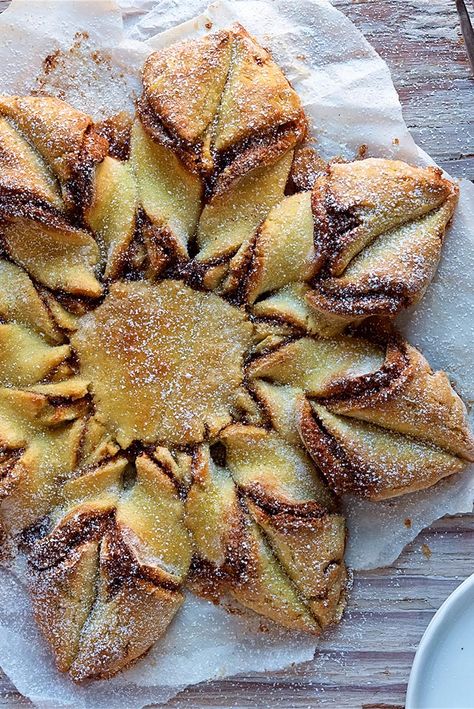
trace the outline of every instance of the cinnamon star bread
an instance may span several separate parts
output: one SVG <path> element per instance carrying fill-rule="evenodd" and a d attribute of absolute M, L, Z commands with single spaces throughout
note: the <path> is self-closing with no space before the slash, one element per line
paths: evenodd
<path fill-rule="evenodd" d="M 164 635 L 185 599 L 185 587 L 215 602 L 244 609 L 286 629 L 317 634 L 340 619 L 346 602 L 345 523 L 337 497 L 345 492 L 381 499 L 429 487 L 444 477 L 461 472 L 474 457 L 474 441 L 468 427 L 465 407 L 443 372 L 434 372 L 421 354 L 395 332 L 390 323 L 398 312 L 419 299 L 434 274 L 445 230 L 456 204 L 457 188 L 437 170 L 381 159 L 324 165 L 311 158 L 305 143 L 307 121 L 298 96 L 270 55 L 239 25 L 151 53 L 142 70 L 143 90 L 133 117 L 120 114 L 98 124 L 78 108 L 47 96 L 0 96 L 0 488 L 2 535 L 6 551 L 25 555 L 36 618 L 60 669 L 76 681 L 110 677 L 139 659 Z"/>

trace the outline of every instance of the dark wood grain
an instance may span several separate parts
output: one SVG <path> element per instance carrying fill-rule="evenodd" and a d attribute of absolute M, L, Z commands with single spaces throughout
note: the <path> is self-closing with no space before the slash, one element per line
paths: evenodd
<path fill-rule="evenodd" d="M 387 62 L 400 97 L 406 122 L 418 144 L 453 176 L 474 179 L 474 82 L 462 34 L 454 0 L 335 0 L 334 4 L 348 15 Z"/>
<path fill-rule="evenodd" d="M 408 677 L 415 650 L 430 619 L 442 602 L 461 581 L 473 572 L 474 515 L 443 518 L 419 536 L 390 568 L 356 574 L 350 605 L 341 626 L 325 637 L 314 661 L 271 674 L 255 674 L 197 685 L 186 690 L 165 705 L 170 709 L 191 709 L 201 707 L 239 708 L 272 707 L 330 707 L 338 709 L 367 709 L 403 707 Z M 417 141 L 437 162 L 454 176 L 474 179 L 474 84 L 460 31 L 454 0 L 335 0 L 334 4 L 350 17 L 389 64 L 402 103 L 405 118 Z M 12 687 L 6 678 L 0 675 L 0 704 L 14 708 L 28 704 Z M 431 556 L 427 558 L 423 544 L 429 548 Z M 0 0 L 0 10 L 9 3 Z"/>

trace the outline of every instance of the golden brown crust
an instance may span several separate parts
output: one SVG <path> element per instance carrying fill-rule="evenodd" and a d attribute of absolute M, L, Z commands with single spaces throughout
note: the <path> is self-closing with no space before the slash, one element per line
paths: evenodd
<path fill-rule="evenodd" d="M 330 486 L 337 494 L 352 493 L 375 500 L 387 499 L 430 487 L 443 478 L 462 471 L 466 466 L 465 462 L 441 449 L 422 444 L 415 440 L 370 424 L 355 422 L 348 418 L 335 416 L 322 406 L 305 402 L 299 408 L 299 424 L 300 434 L 307 449 L 324 474 Z"/>
<path fill-rule="evenodd" d="M 345 534 L 345 525 L 343 516 L 324 514 L 308 518 L 304 511 L 294 515 L 288 515 L 284 513 L 270 514 L 259 506 L 248 502 L 252 514 L 269 539 L 273 550 L 299 590 L 308 601 L 312 614 L 323 629 L 339 620 L 345 607 L 347 579 L 347 572 L 343 561 Z"/>
<path fill-rule="evenodd" d="M 375 346 L 384 347 L 384 359 L 379 367 L 365 374 L 356 375 L 353 370 L 345 376 L 333 378 L 327 386 L 321 399 L 322 403 L 335 402 L 365 402 L 368 398 L 372 401 L 377 397 L 381 400 L 385 400 L 389 396 L 396 395 L 400 388 L 404 385 L 411 373 L 410 368 L 410 356 L 407 343 L 402 337 L 394 332 L 386 333 L 382 332 L 369 338 Z"/>
<path fill-rule="evenodd" d="M 221 260 L 227 260 L 237 252 L 241 246 L 254 236 L 257 229 L 272 207 L 282 200 L 293 156 L 291 149 L 285 153 L 276 161 L 256 167 L 240 177 L 233 185 L 231 191 L 213 195 L 204 207 L 199 220 L 196 242 L 199 248 L 197 260 L 205 264 L 213 265 Z"/>
<path fill-rule="evenodd" d="M 62 209 L 62 201 L 59 187 L 52 173 L 27 141 L 6 118 L 0 117 L 0 162 L 2 169 L 0 183 L 2 192 L 12 196 L 21 193 L 27 193 L 31 198 L 48 203 L 58 209 Z"/>
<path fill-rule="evenodd" d="M 202 175 L 206 202 L 198 225 L 197 240 L 200 261 L 213 266 L 216 259 L 229 258 L 252 235 L 268 211 L 283 195 L 293 156 L 293 149 L 305 137 L 307 126 L 306 119 L 298 97 L 268 53 L 257 44 L 240 25 L 212 34 L 194 42 L 185 42 L 153 54 L 146 62 L 143 73 L 144 92 L 137 106 L 141 125 L 154 144 L 177 155 L 185 171 Z M 153 223 L 155 218 L 146 210 Z"/>
<path fill-rule="evenodd" d="M 313 290 L 307 297 L 308 302 L 323 318 L 340 322 L 339 329 L 350 323 L 360 321 L 369 316 L 379 315 L 394 317 L 402 310 L 418 302 L 432 279 L 438 263 L 445 232 L 457 202 L 458 188 L 449 182 L 451 190 L 443 204 L 425 215 L 387 231 L 352 260 L 340 276 L 334 277 L 324 275 L 314 282 Z"/>
<path fill-rule="evenodd" d="M 101 265 L 105 265 L 104 272 L 105 278 L 109 279 L 120 275 L 125 265 L 127 251 L 134 236 L 137 224 L 138 198 L 136 180 L 128 164 L 110 157 L 106 156 L 96 168 L 92 182 L 92 194 L 84 213 L 85 222 L 93 231 L 101 247 Z"/>
<path fill-rule="evenodd" d="M 374 374 L 382 367 L 384 360 L 384 348 L 377 343 L 358 337 L 339 336 L 331 339 L 324 339 L 316 337 L 292 337 L 284 340 L 275 347 L 251 360 L 246 368 L 249 380 L 266 379 L 281 384 L 286 384 L 303 389 L 308 395 L 323 397 L 336 390 L 341 380 L 344 382 L 348 377 L 353 378 Z"/>
<path fill-rule="evenodd" d="M 383 232 L 424 215 L 443 204 L 456 190 L 452 183 L 444 178 L 439 168 L 420 168 L 398 161 L 371 158 L 351 163 L 333 163 L 328 166 L 327 175 L 317 181 L 314 200 L 321 201 L 324 217 L 321 221 L 321 229 L 317 236 L 328 261 L 331 275 L 339 276 L 354 256 Z"/>
<path fill-rule="evenodd" d="M 68 104 L 54 97 L 15 96 L 11 97 L 0 97 L 0 113 L 10 119 L 24 134 L 45 161 L 61 183 L 64 198 L 67 206 L 82 209 L 90 202 L 91 179 L 95 165 L 104 158 L 108 151 L 108 141 L 96 133 L 91 117 L 73 108 Z"/>
<path fill-rule="evenodd" d="M 255 145 L 245 146 L 240 152 L 236 152 L 236 156 L 229 165 L 225 166 L 216 178 L 211 196 L 216 197 L 229 192 L 237 184 L 239 179 L 251 171 L 263 165 L 269 166 L 273 164 L 290 151 L 303 137 L 307 126 L 301 122 L 279 132 L 272 132 L 267 135 L 260 135 Z"/>
<path fill-rule="evenodd" d="M 241 25 L 235 25 L 229 30 L 222 30 L 193 42 L 186 41 L 151 55 L 146 62 L 142 74 L 144 94 L 139 105 L 139 114 L 144 126 L 156 140 L 172 144 L 191 168 L 206 172 L 224 169 L 220 177 L 219 193 L 227 190 L 232 181 L 260 164 L 274 161 L 302 138 L 306 131 L 306 120 L 297 96 L 265 50 L 258 46 Z M 229 163 L 234 163 L 230 171 Z"/>
<path fill-rule="evenodd" d="M 183 601 L 180 586 L 189 566 L 191 554 L 187 533 L 182 522 L 182 504 L 174 487 L 158 466 L 145 456 L 139 456 L 136 461 L 137 481 L 131 491 L 121 490 L 121 480 L 127 465 L 126 459 L 118 457 L 91 469 L 85 469 L 65 484 L 62 495 L 64 507 L 56 512 L 58 522 L 44 538 L 33 542 L 29 557 L 32 570 L 32 589 L 38 623 L 53 647 L 59 669 L 66 671 L 76 680 L 111 676 L 143 655 L 166 629 Z M 177 553 L 174 545 L 178 546 L 182 557 L 176 566 Z"/>
<path fill-rule="evenodd" d="M 222 453 L 222 466 L 214 463 L 207 448 L 202 447 L 195 462 L 195 472 L 187 503 L 188 523 L 192 531 L 196 549 L 191 579 L 192 589 L 216 602 L 229 595 L 246 607 L 288 628 L 317 633 L 325 626 L 338 620 L 345 604 L 346 577 L 343 556 L 345 541 L 344 519 L 334 512 L 334 502 L 317 480 L 310 463 L 302 451 L 260 428 L 236 425 L 228 427 L 221 435 L 220 440 L 225 449 Z"/>
<path fill-rule="evenodd" d="M 237 25 L 233 27 L 234 55 L 220 107 L 216 132 L 216 147 L 218 151 L 227 150 L 254 135 L 264 134 L 269 129 L 274 131 L 280 127 L 306 121 L 298 96 L 291 87 L 278 66 L 273 61 L 268 52 L 258 45 L 241 26 Z"/>
<path fill-rule="evenodd" d="M 198 223 L 203 193 L 203 184 L 200 176 L 193 171 L 180 155 L 175 152 L 172 145 L 165 141 L 158 141 L 149 135 L 142 121 L 135 120 L 131 133 L 131 152 L 130 159 L 136 180 L 138 202 L 148 221 L 172 246 L 172 251 L 181 259 L 188 259 L 188 243 L 195 232 Z"/>
<path fill-rule="evenodd" d="M 309 192 L 303 192 L 286 197 L 271 209 L 265 221 L 260 225 L 254 238 L 242 249 L 238 264 L 236 258 L 230 262 L 230 274 L 224 287 L 228 290 L 227 283 L 238 283 L 247 302 L 252 303 L 264 293 L 278 289 L 297 282 L 311 279 L 315 271 L 315 254 L 313 240 L 313 221 L 311 209 L 311 196 Z"/>
<path fill-rule="evenodd" d="M 0 97 L 0 151 L 4 165 L 0 179 L 0 198 L 1 232 L 4 249 L 11 259 L 28 270 L 31 275 L 41 283 L 54 290 L 63 289 L 74 294 L 89 297 L 98 297 L 102 291 L 93 270 L 97 262 L 98 250 L 94 238 L 78 226 L 76 216 L 80 217 L 93 199 L 93 186 L 96 166 L 101 164 L 108 151 L 108 142 L 96 133 L 91 118 L 60 100 L 50 97 L 5 97 Z M 69 262 L 65 269 L 60 269 L 59 260 Z M 63 282 L 59 281 L 58 271 L 65 270 Z"/>
<path fill-rule="evenodd" d="M 294 440 L 297 427 L 307 449 L 326 476 L 331 487 L 337 494 L 349 491 L 378 499 L 390 497 L 430 486 L 442 478 L 465 469 L 465 460 L 472 460 L 474 439 L 470 431 L 465 407 L 442 372 L 433 373 L 423 356 L 399 336 L 379 325 L 379 334 L 375 335 L 377 324 L 373 323 L 374 330 L 368 328 L 372 341 L 340 337 L 331 339 L 303 338 L 283 343 L 253 360 L 247 370 L 253 389 L 276 429 L 289 440 Z M 304 402 L 304 393 L 313 400 L 312 406 Z M 296 427 L 293 413 L 296 409 Z"/>
<path fill-rule="evenodd" d="M 93 270 L 99 259 L 99 250 L 96 242 L 86 230 L 72 226 L 68 221 L 41 209 L 35 211 L 23 205 L 13 214 L 5 216 L 0 226 L 0 234 L 5 250 L 12 261 L 23 267 L 33 278 L 54 291 L 62 290 L 73 295 L 97 298 L 102 294 L 102 287 Z"/>
<path fill-rule="evenodd" d="M 227 76 L 231 58 L 232 35 L 228 30 L 222 30 L 196 41 L 187 41 L 151 54 L 145 63 L 142 72 L 143 87 L 149 107 L 160 119 L 169 132 L 179 140 L 189 145 L 202 141 L 205 133 L 214 119 Z"/>
<path fill-rule="evenodd" d="M 371 386 L 369 382 L 348 382 L 346 388 L 342 382 L 342 395 L 326 399 L 324 403 L 335 413 L 374 423 L 383 427 L 409 435 L 441 447 L 445 450 L 467 460 L 474 460 L 474 439 L 470 430 L 465 406 L 452 387 L 444 372 L 434 372 L 420 353 L 412 347 L 403 343 L 403 361 L 400 366 L 397 362 L 384 364 L 385 371 L 380 370 L 379 386 Z M 359 397 L 352 394 L 359 389 Z"/>

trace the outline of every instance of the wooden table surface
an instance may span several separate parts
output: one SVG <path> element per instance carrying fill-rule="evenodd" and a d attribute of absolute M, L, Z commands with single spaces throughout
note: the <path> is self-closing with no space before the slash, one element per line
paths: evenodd
<path fill-rule="evenodd" d="M 324 639 L 314 661 L 272 674 L 256 674 L 201 684 L 188 689 L 166 704 L 167 708 L 191 709 L 201 707 L 281 707 L 294 709 L 302 707 L 329 707 L 343 709 L 403 707 L 408 677 L 415 650 L 430 619 L 442 602 L 460 582 L 473 572 L 474 515 L 464 515 L 441 519 L 419 536 L 390 568 L 356 574 L 350 602 L 342 624 Z M 334 0 L 334 4 L 347 14 L 388 62 L 403 105 L 405 119 L 419 145 L 453 176 L 474 179 L 474 85 L 460 31 L 454 0 Z M 18 707 L 30 703 L 20 697 L 5 677 L 0 676 L 0 705 Z M 8 0 L 0 0 L 0 11 L 8 4 Z"/>

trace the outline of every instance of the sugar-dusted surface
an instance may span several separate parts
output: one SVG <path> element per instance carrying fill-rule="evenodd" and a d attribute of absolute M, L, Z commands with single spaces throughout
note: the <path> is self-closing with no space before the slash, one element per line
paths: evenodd
<path fill-rule="evenodd" d="M 454 587 L 473 570 L 469 556 L 474 530 L 472 516 L 441 521 L 415 541 L 391 569 L 357 575 L 348 622 L 327 638 L 317 661 L 286 671 L 263 677 L 259 675 L 201 685 L 189 689 L 168 704 L 175 707 L 219 706 L 224 707 L 280 706 L 293 707 L 313 706 L 354 707 L 381 704 L 403 705 L 406 680 L 415 648 L 432 614 Z M 474 98 L 463 47 L 460 43 L 454 4 L 447 0 L 435 0 L 429 3 L 412 0 L 360 0 L 356 3 L 346 0 L 335 3 L 353 19 L 389 62 L 404 105 L 405 116 L 418 141 L 428 152 L 454 175 L 473 177 L 473 157 L 464 156 L 473 140 L 469 136 L 469 124 Z M 20 699 L 5 687 L 4 703 L 11 706 L 20 705 Z"/>
<path fill-rule="evenodd" d="M 81 359 L 83 370 L 92 381 L 98 414 L 125 448 L 133 440 L 191 442 L 203 440 L 206 430 L 217 430 L 230 419 L 230 412 L 243 378 L 243 357 L 251 341 L 252 327 L 242 312 L 210 293 L 197 293 L 179 281 L 167 281 L 155 286 L 136 283 L 114 285 L 103 306 L 83 317 L 73 341 Z"/>
<path fill-rule="evenodd" d="M 474 524 L 471 516 L 441 519 L 419 536 L 390 568 L 356 574 L 350 610 L 341 626 L 322 643 L 316 660 L 272 675 L 256 675 L 202 685 L 187 690 L 165 706 L 183 709 L 202 707 L 284 707 L 288 708 L 319 707 L 389 709 L 404 706 L 406 683 L 416 647 L 430 619 L 441 603 L 472 570 L 472 560 L 469 553 L 474 537 Z"/>
<path fill-rule="evenodd" d="M 339 628 L 328 636 L 322 644 L 317 660 L 275 673 L 249 675 L 197 685 L 188 689 L 165 705 L 171 709 L 197 709 L 201 707 L 237 708 L 266 707 L 304 708 L 317 706 L 341 709 L 375 708 L 385 704 L 384 709 L 403 708 L 408 674 L 417 645 L 429 621 L 441 603 L 472 571 L 472 549 L 474 541 L 474 522 L 471 515 L 441 519 L 411 543 L 391 568 L 368 572 L 360 572 L 356 575 L 350 610 Z M 7 681 L 1 681 L 2 705 L 10 707 L 32 706 L 16 693 Z"/>

